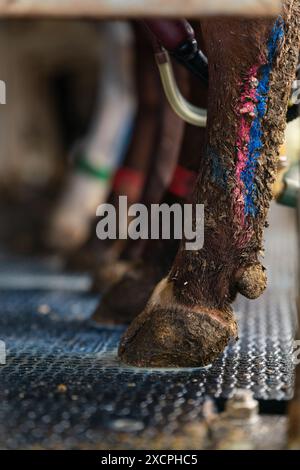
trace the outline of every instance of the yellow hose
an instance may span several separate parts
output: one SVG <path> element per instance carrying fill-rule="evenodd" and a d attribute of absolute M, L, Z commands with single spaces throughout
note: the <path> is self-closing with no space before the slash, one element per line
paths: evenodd
<path fill-rule="evenodd" d="M 178 88 L 175 78 L 171 62 L 168 54 L 165 50 L 156 54 L 156 61 L 158 66 L 163 87 L 168 101 L 174 112 L 186 122 L 193 125 L 201 127 L 206 127 L 207 119 L 207 110 L 194 106 L 185 99 Z"/>

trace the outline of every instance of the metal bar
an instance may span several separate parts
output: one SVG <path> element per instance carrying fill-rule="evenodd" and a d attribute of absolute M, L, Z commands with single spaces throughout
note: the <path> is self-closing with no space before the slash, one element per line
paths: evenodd
<path fill-rule="evenodd" d="M 204 15 L 223 14 L 228 15 L 250 15 L 255 16 L 262 15 L 269 16 L 276 15 L 280 12 L 281 0 L 183 0 L 115 0 L 0 0 L 0 16 L 5 17 L 29 17 L 42 16 L 110 18 L 141 17 L 173 17 L 177 16 L 194 17 L 198 17 Z"/>
<path fill-rule="evenodd" d="M 42 273 L 36 274 L 28 272 L 22 274 L 14 273 L 16 274 L 6 273 L 0 273 L 0 291 L 7 291 L 11 290 L 18 291 L 35 290 L 60 291 L 58 290 L 73 292 L 89 292 L 92 285 L 92 281 L 89 275 L 80 274 L 76 275 L 58 274 L 55 273 L 51 274 Z"/>

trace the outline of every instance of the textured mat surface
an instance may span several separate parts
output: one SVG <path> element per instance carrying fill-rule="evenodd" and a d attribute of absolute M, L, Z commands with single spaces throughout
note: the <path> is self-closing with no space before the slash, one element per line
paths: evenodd
<path fill-rule="evenodd" d="M 98 301 L 98 297 L 84 292 L 87 281 L 77 278 L 80 293 L 73 288 L 56 289 L 54 281 L 51 285 L 54 290 L 45 290 L 41 280 L 50 273 L 55 282 L 57 272 L 43 265 L 43 269 L 26 263 L 1 259 L 0 278 L 0 339 L 6 343 L 6 365 L 0 365 L 0 448 L 45 448 L 116 447 L 127 448 L 146 445 L 151 440 L 173 435 L 182 430 L 184 424 L 198 422 L 201 417 L 203 402 L 207 396 L 228 397 L 236 387 L 253 389 L 256 397 L 263 400 L 286 400 L 291 397 L 293 384 L 293 369 L 291 357 L 292 338 L 295 325 L 295 293 L 297 248 L 296 229 L 293 210 L 277 207 L 272 209 L 271 225 L 267 233 L 267 251 L 266 262 L 269 273 L 269 289 L 259 300 L 251 302 L 239 297 L 235 306 L 239 320 L 240 340 L 228 348 L 223 356 L 207 369 L 155 370 L 140 370 L 122 366 L 116 356 L 116 349 L 122 330 L 96 327 L 88 321 Z M 37 273 L 39 278 L 39 290 L 35 285 L 35 277 L 31 277 L 32 287 L 27 283 L 25 288 L 20 279 L 28 274 Z"/>

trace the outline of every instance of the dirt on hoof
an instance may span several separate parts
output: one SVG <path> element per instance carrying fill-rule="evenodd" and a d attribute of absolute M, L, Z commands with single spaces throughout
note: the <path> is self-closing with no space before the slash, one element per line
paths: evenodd
<path fill-rule="evenodd" d="M 256 263 L 245 268 L 241 268 L 237 275 L 237 288 L 240 293 L 244 296 L 249 299 L 255 299 L 259 297 L 267 287 L 267 277 L 265 269 L 260 263 Z"/>
<path fill-rule="evenodd" d="M 124 363 L 138 367 L 157 367 L 161 368 L 172 367 L 202 367 L 211 364 L 220 355 L 231 340 L 237 337 L 237 325 L 232 311 L 228 308 L 224 311 L 199 306 L 191 308 L 176 304 L 162 307 L 150 301 L 143 313 L 136 318 L 125 333 L 119 347 L 119 357 Z"/>
<path fill-rule="evenodd" d="M 92 318 L 96 323 L 109 324 L 129 324 L 137 315 L 143 311 L 155 286 L 158 281 L 157 274 L 153 269 L 141 267 L 135 267 L 126 273 L 121 280 L 113 285 L 104 295 Z"/>

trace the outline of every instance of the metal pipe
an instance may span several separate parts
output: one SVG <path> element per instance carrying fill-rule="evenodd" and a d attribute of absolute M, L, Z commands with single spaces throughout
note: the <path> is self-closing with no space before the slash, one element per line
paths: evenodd
<path fill-rule="evenodd" d="M 167 1 L 159 0 L 52 0 L 0 0 L 0 16 L 7 17 L 40 17 L 44 16 L 69 17 L 110 18 L 150 18 L 157 17 L 162 18 L 181 17 L 198 18 L 203 15 L 226 14 L 224 15 L 255 16 L 263 15 L 269 17 L 275 16 L 280 13 L 281 7 L 281 0 L 225 0 L 189 0 L 185 2 L 181 0 L 169 0 Z"/>
<path fill-rule="evenodd" d="M 155 50 L 161 50 L 162 47 L 169 52 L 174 59 L 185 67 L 208 86 L 208 63 L 207 59 L 198 46 L 198 45 L 193 28 L 189 22 L 185 19 L 172 20 L 160 19 L 153 19 L 151 20 L 144 20 L 143 22 L 151 35 L 152 42 Z"/>
<path fill-rule="evenodd" d="M 171 106 L 175 113 L 188 123 L 200 127 L 205 127 L 207 122 L 207 110 L 194 106 L 185 99 L 178 88 L 174 75 L 169 55 L 165 49 L 155 54 L 156 61 L 158 66 L 163 87 L 167 98 Z"/>

